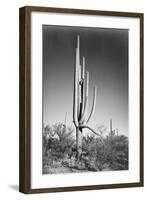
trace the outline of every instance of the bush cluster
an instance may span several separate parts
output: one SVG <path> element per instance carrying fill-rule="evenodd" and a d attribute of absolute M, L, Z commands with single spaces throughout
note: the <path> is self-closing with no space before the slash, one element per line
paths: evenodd
<path fill-rule="evenodd" d="M 90 133 L 86 136 L 83 136 L 82 145 L 82 152 L 81 159 L 80 163 L 76 164 L 76 140 L 73 134 L 73 129 L 70 127 L 66 127 L 63 123 L 58 123 L 52 126 L 45 126 L 43 132 L 43 167 L 44 173 L 47 173 L 46 168 L 57 168 L 62 166 L 66 167 L 75 168 L 81 169 L 89 171 L 118 170 L 128 170 L 128 137 L 123 135 L 117 136 L 116 135 L 104 137 L 102 136 L 103 139 L 98 138 L 100 137 L 95 136 Z"/>

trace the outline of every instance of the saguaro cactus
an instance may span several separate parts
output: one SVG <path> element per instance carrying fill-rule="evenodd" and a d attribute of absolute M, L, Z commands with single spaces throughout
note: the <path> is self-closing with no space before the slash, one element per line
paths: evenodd
<path fill-rule="evenodd" d="M 118 128 L 114 129 L 113 130 L 112 123 L 112 119 L 110 119 L 110 131 L 109 135 L 112 139 L 112 137 L 117 135 L 118 137 Z"/>
<path fill-rule="evenodd" d="M 118 127 L 116 130 L 116 134 L 118 137 Z"/>
<path fill-rule="evenodd" d="M 92 128 L 87 125 L 91 118 L 95 110 L 96 102 L 96 86 L 94 86 L 93 91 L 93 102 L 92 106 L 91 111 L 88 117 L 87 116 L 88 99 L 89 81 L 89 72 L 85 70 L 85 57 L 83 56 L 82 60 L 82 64 L 81 66 L 80 59 L 80 36 L 77 36 L 77 37 L 76 58 L 74 76 L 74 85 L 73 104 L 73 121 L 76 128 L 76 135 L 77 153 L 77 157 L 78 161 L 82 152 L 82 132 L 83 128 L 87 128 L 99 136 L 101 136 L 95 132 Z"/>
<path fill-rule="evenodd" d="M 113 134 L 112 125 L 112 119 L 110 119 L 110 136 L 111 138 Z"/>

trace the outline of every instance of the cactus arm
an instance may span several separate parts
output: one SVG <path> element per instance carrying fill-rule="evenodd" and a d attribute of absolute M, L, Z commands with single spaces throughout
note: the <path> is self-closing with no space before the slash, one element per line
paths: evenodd
<path fill-rule="evenodd" d="M 84 108 L 85 92 L 85 57 L 83 57 L 83 61 L 81 71 L 81 95 L 83 106 L 82 104 L 83 108 L 82 106 L 82 112 Z"/>
<path fill-rule="evenodd" d="M 80 122 L 81 120 L 81 119 L 84 113 L 85 101 L 86 97 L 86 93 L 85 89 L 86 87 L 85 86 L 86 82 L 85 77 L 85 57 L 83 57 L 83 60 L 81 74 L 81 98 L 82 106 L 81 111 Z"/>
<path fill-rule="evenodd" d="M 89 85 L 89 72 L 87 70 L 86 75 L 86 90 L 85 88 L 86 92 L 86 97 L 88 97 Z"/>
<path fill-rule="evenodd" d="M 78 78 L 79 74 L 78 76 L 78 71 L 79 57 L 78 48 L 76 48 L 76 61 L 75 65 L 74 78 L 74 88 L 73 103 L 73 121 L 76 127 L 78 126 L 78 115 L 77 117 L 78 109 L 78 89 L 79 91 L 78 84 Z"/>
<path fill-rule="evenodd" d="M 80 125 L 81 128 L 86 128 L 93 132 L 95 134 L 100 137 L 103 137 L 93 129 L 90 127 L 86 125 Z"/>
<path fill-rule="evenodd" d="M 82 83 L 81 74 L 81 65 L 79 63 L 78 70 L 78 79 L 79 89 L 82 89 L 80 87 Z"/>
<path fill-rule="evenodd" d="M 94 113 L 96 104 L 96 86 L 94 86 L 93 91 L 93 102 L 91 111 L 87 121 L 86 124 L 89 122 Z"/>
<path fill-rule="evenodd" d="M 77 48 L 80 49 L 80 36 L 78 34 L 77 39 Z M 79 55 L 80 57 L 80 54 Z"/>
<path fill-rule="evenodd" d="M 85 75 L 85 57 L 83 56 L 82 71 L 81 77 L 84 81 Z"/>
<path fill-rule="evenodd" d="M 90 127 L 86 125 L 82 125 L 79 127 L 84 128 L 86 128 L 93 132 L 94 134 L 100 137 L 100 140 L 104 147 L 105 144 L 103 140 L 103 137 L 93 129 Z"/>
<path fill-rule="evenodd" d="M 80 86 L 80 108 L 78 118 L 79 123 L 80 123 L 82 114 L 83 113 L 84 99 L 84 85 L 83 81 L 81 81 Z"/>
<path fill-rule="evenodd" d="M 80 86 L 81 80 L 81 72 L 80 57 L 80 37 L 78 34 L 77 38 L 77 42 L 76 55 L 76 62 L 77 76 L 77 80 L 76 78 L 77 84 L 77 121 L 80 115 L 80 112 L 81 108 L 80 110 L 81 104 L 81 84 Z"/>
<path fill-rule="evenodd" d="M 81 67 L 82 66 L 78 65 L 78 117 L 80 113 L 81 99 L 82 101 L 81 96 Z"/>
<path fill-rule="evenodd" d="M 84 122 L 86 118 L 87 112 L 88 102 L 88 98 L 89 84 L 89 73 L 87 70 L 86 74 L 85 83 L 84 82 L 85 86 L 85 99 L 84 106 L 82 114 L 80 123 L 84 123 Z"/>

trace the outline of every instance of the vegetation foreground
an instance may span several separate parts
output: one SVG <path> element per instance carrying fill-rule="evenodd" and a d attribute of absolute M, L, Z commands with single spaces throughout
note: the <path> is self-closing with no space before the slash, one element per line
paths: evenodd
<path fill-rule="evenodd" d="M 73 129 L 70 127 L 66 127 L 63 123 L 58 123 L 50 127 L 49 125 L 44 127 L 43 134 L 43 174 L 71 173 L 74 172 L 103 171 L 124 170 L 128 170 L 128 137 L 121 135 L 113 135 L 103 136 L 105 130 L 102 130 L 100 126 L 98 131 L 101 135 L 101 137 L 96 136 L 90 132 L 90 135 L 83 136 L 82 141 L 82 153 L 80 158 L 78 161 L 77 158 L 76 141 L 73 133 Z"/>

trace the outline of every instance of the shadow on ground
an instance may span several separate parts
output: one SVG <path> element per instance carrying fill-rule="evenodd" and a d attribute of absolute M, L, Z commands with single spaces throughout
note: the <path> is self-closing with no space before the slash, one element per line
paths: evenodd
<path fill-rule="evenodd" d="M 12 185 L 8 185 L 9 188 L 16 191 L 19 191 L 19 186 L 18 185 L 14 185 L 10 184 Z"/>

